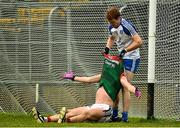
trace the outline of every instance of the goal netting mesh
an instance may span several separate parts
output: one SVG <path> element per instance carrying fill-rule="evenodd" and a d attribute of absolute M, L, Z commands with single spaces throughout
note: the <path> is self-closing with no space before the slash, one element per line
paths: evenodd
<path fill-rule="evenodd" d="M 108 23 L 105 19 L 105 12 L 109 6 L 125 7 L 122 11 L 122 15 L 125 19 L 129 19 L 136 27 L 138 32 L 142 38 L 144 43 L 140 50 L 142 58 L 139 69 L 133 81 L 134 85 L 139 86 L 143 93 L 141 101 L 139 101 L 132 95 L 132 100 L 130 112 L 130 116 L 146 117 L 147 109 L 147 82 L 148 36 L 149 0 L 143 0 L 84 0 L 76 2 L 60 2 L 47 0 L 44 2 L 38 2 L 38 0 L 31 2 L 16 2 L 13 0 L 1 0 L 0 5 L 0 94 L 0 111 L 5 112 L 19 112 L 30 113 L 32 106 L 37 106 L 40 112 L 52 114 L 58 112 L 61 107 L 66 106 L 69 108 L 92 104 L 95 100 L 95 93 L 99 84 L 83 84 L 62 79 L 63 73 L 69 70 L 73 70 L 77 75 L 82 76 L 82 75 L 89 76 L 101 73 L 103 58 L 100 52 L 104 49 L 108 35 Z M 155 100 L 155 116 L 161 118 L 177 118 L 180 113 L 180 66 L 179 17 L 180 15 L 179 10 L 180 0 L 158 0 L 157 10 L 156 61 L 156 71 Z M 35 86 L 37 82 L 39 85 L 39 91 L 40 95 L 38 103 L 35 103 Z M 116 54 L 116 46 L 113 47 L 113 53 Z M 122 99 L 119 107 L 122 112 Z"/>
<path fill-rule="evenodd" d="M 156 58 L 155 62 L 156 68 L 155 75 L 156 79 L 155 90 L 155 116 L 163 118 L 163 117 L 167 117 L 172 118 L 172 117 L 179 118 L 180 112 L 180 28 L 179 23 L 180 13 L 179 8 L 180 10 L 180 1 L 178 0 L 158 0 L 157 9 L 157 19 L 156 24 L 157 22 L 156 33 Z"/>

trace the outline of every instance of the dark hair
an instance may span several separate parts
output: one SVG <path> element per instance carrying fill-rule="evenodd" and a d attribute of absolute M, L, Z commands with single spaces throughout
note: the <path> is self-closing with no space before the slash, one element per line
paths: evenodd
<path fill-rule="evenodd" d="M 109 21 L 113 19 L 118 19 L 120 17 L 120 13 L 118 8 L 116 7 L 112 7 L 108 8 L 108 9 L 106 13 L 106 17 L 108 21 Z"/>

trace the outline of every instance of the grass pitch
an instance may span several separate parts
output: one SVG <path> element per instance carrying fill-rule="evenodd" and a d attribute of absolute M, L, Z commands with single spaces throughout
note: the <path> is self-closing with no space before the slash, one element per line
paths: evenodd
<path fill-rule="evenodd" d="M 154 120 L 148 120 L 141 118 L 130 118 L 128 123 L 119 122 L 113 123 L 67 123 L 60 124 L 54 123 L 47 123 L 41 124 L 36 122 L 32 116 L 32 115 L 15 114 L 7 113 L 0 113 L 0 127 L 180 127 L 180 121 L 170 120 L 162 120 L 158 119 Z"/>

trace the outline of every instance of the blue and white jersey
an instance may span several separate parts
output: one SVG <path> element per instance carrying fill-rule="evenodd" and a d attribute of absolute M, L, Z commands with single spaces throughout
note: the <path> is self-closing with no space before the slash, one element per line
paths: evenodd
<path fill-rule="evenodd" d="M 113 28 L 112 25 L 109 25 L 109 29 L 110 35 L 114 36 L 115 38 L 115 43 L 116 41 L 118 51 L 120 52 L 125 48 L 129 46 L 132 42 L 132 41 L 131 37 L 136 34 L 137 34 L 137 32 L 134 26 L 128 21 L 122 18 L 120 26 L 117 28 Z M 140 58 L 139 48 L 138 48 L 134 50 L 126 53 L 123 58 L 124 59 L 136 59 Z"/>

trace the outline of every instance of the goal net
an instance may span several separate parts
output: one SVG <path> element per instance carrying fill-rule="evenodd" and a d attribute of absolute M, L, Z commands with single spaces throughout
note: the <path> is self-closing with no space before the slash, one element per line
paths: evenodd
<path fill-rule="evenodd" d="M 101 73 L 103 58 L 100 53 L 105 47 L 108 36 L 108 23 L 105 18 L 105 12 L 109 6 L 114 6 L 123 7 L 122 12 L 123 18 L 128 19 L 135 25 L 139 34 L 142 38 L 144 43 L 140 49 L 141 55 L 141 62 L 137 73 L 133 81 L 133 85 L 139 86 L 143 93 L 142 98 L 139 102 L 132 94 L 132 104 L 129 114 L 132 116 L 146 117 L 147 113 L 147 77 L 148 47 L 148 34 L 149 0 L 85 0 L 74 2 L 66 1 L 60 2 L 47 0 L 46 2 L 38 2 L 38 0 L 31 2 L 18 2 L 1 0 L 0 5 L 0 56 L 1 60 L 0 65 L 0 110 L 6 112 L 20 112 L 29 113 L 32 107 L 36 105 L 42 113 L 53 113 L 58 112 L 61 107 L 66 106 L 70 108 L 92 104 L 95 99 L 95 94 L 98 84 L 87 85 L 69 81 L 62 79 L 63 73 L 70 69 L 80 76 L 89 76 Z M 178 25 L 179 21 L 179 12 L 178 10 L 180 2 L 177 0 L 158 0 L 157 5 L 157 10 L 156 61 L 155 107 L 155 116 L 161 118 L 178 117 L 180 108 L 180 81 L 180 69 L 179 29 Z M 39 102 L 35 104 L 35 84 L 39 83 Z M 113 47 L 113 53 L 117 54 L 116 46 Z M 120 109 L 122 112 L 122 101 L 120 101 Z"/>

